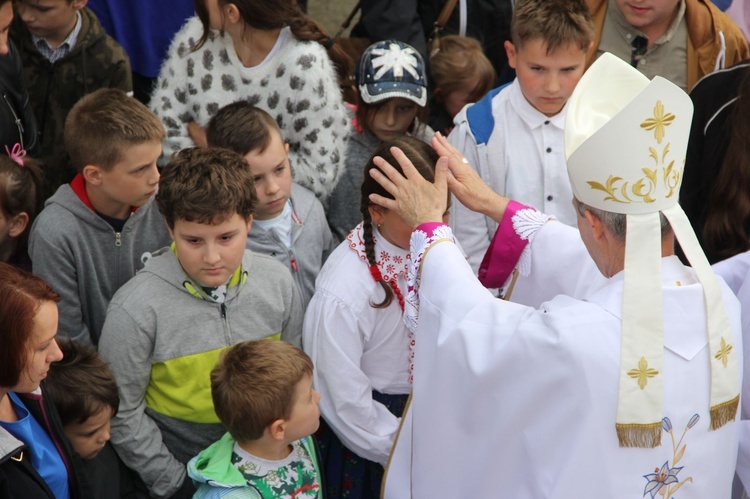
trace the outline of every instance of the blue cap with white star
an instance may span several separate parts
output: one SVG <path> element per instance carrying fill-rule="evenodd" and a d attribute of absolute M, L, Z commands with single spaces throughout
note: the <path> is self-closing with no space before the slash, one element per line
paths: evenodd
<path fill-rule="evenodd" d="M 395 97 L 405 98 L 414 102 L 420 106 L 425 106 L 427 98 L 427 83 L 424 60 L 419 52 L 408 44 L 394 40 L 386 40 L 377 42 L 367 48 L 359 62 L 357 70 L 357 82 L 361 97 L 364 102 L 371 104 Z"/>

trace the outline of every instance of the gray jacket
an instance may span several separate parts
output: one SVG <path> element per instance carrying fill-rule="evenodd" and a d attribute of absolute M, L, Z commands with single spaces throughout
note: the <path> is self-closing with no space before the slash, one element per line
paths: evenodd
<path fill-rule="evenodd" d="M 46 280 L 61 297 L 59 305 L 59 332 L 74 340 L 97 345 L 108 304 L 115 292 L 141 269 L 152 253 L 169 244 L 171 240 L 164 220 L 152 199 L 134 212 L 126 222 L 119 234 L 86 203 L 69 184 L 65 184 L 50 198 L 32 226 L 29 243 L 29 254 L 33 264 L 33 272 Z"/>
<path fill-rule="evenodd" d="M 326 221 L 324 210 L 313 192 L 293 182 L 291 193 L 292 210 L 292 248 L 288 249 L 274 233 L 265 230 L 257 224 L 253 225 L 247 238 L 247 248 L 255 252 L 272 256 L 289 268 L 300 290 L 304 310 L 315 291 L 315 280 L 326 258 L 336 245 Z"/>
<path fill-rule="evenodd" d="M 100 354 L 110 365 L 119 386 L 121 400 L 118 414 L 112 419 L 111 440 L 117 452 L 127 466 L 139 473 L 153 497 L 169 497 L 179 489 L 185 477 L 187 461 L 222 436 L 225 430 L 214 413 L 209 376 L 222 351 L 229 346 L 243 341 L 267 338 L 279 338 L 299 346 L 301 341 L 302 312 L 298 290 L 288 270 L 272 258 L 245 250 L 240 272 L 236 275 L 237 284 L 228 286 L 225 302 L 219 303 L 208 296 L 186 275 L 172 249 L 166 248 L 153 257 L 139 273 L 116 293 L 109 307 L 99 346 Z"/>

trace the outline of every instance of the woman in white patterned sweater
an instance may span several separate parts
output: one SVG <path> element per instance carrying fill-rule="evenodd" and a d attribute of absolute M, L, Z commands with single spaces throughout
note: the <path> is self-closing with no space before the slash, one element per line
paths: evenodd
<path fill-rule="evenodd" d="M 275 118 L 290 149 L 289 156 L 295 181 L 314 191 L 324 204 L 337 181 L 344 162 L 347 120 L 333 61 L 341 68 L 349 62 L 346 56 L 316 24 L 301 11 L 294 0 L 236 0 L 232 3 L 221 0 L 196 1 L 197 17 L 191 18 L 172 40 L 167 59 L 162 68 L 151 101 L 152 108 L 165 125 L 167 132 L 164 148 L 165 159 L 181 149 L 195 145 L 204 145 L 205 135 L 202 128 L 221 107 L 238 100 L 244 99 L 265 110 Z"/>

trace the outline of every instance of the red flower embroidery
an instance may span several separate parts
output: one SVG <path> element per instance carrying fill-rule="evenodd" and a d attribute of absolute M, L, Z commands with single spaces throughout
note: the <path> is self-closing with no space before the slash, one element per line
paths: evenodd
<path fill-rule="evenodd" d="M 386 262 L 390 261 L 391 258 L 388 252 L 384 251 L 381 251 L 380 258 L 382 261 Z"/>

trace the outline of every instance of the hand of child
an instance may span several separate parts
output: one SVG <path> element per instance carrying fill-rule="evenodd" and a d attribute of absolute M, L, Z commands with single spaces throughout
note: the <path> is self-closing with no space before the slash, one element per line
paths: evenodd
<path fill-rule="evenodd" d="M 452 175 L 447 175 L 447 183 L 450 190 L 462 204 L 471 210 L 481 213 L 492 218 L 500 224 L 509 199 L 497 194 L 486 184 L 459 151 L 449 143 L 446 137 L 438 132 L 432 137 L 431 145 L 442 158 L 448 158 L 448 166 Z"/>
<path fill-rule="evenodd" d="M 400 148 L 392 147 L 391 152 L 403 170 L 404 176 L 381 157 L 374 157 L 373 162 L 379 169 L 370 169 L 369 174 L 396 199 L 390 199 L 373 193 L 368 197 L 373 203 L 395 212 L 410 226 L 414 228 L 425 222 L 442 222 L 443 215 L 447 209 L 448 195 L 446 180 L 448 173 L 448 160 L 442 157 L 436 165 L 434 184 L 427 181 L 416 169 Z"/>

